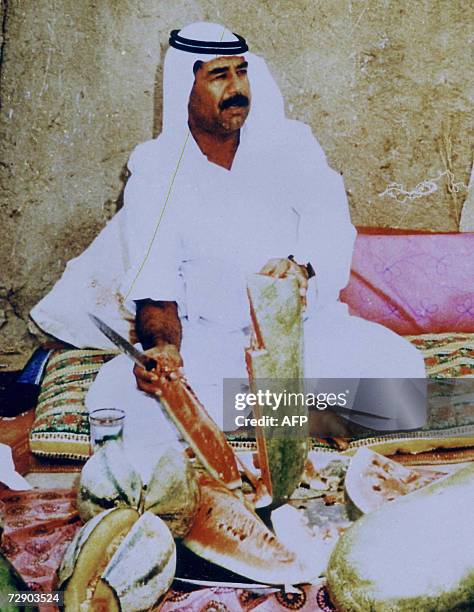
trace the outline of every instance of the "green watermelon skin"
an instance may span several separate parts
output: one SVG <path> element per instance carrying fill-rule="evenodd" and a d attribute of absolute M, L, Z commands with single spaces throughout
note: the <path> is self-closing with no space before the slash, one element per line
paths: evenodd
<path fill-rule="evenodd" d="M 304 468 L 304 462 L 308 452 L 308 444 L 307 439 L 293 439 L 289 437 L 287 439 L 275 437 L 273 439 L 267 438 L 267 446 L 268 460 L 272 477 L 272 491 L 273 499 L 272 506 L 277 507 L 286 501 L 299 485 Z"/>
<path fill-rule="evenodd" d="M 113 441 L 106 444 L 90 457 L 82 469 L 77 500 L 78 511 L 82 519 L 86 521 L 107 509 L 118 507 L 129 507 L 138 508 L 142 491 L 142 480 L 126 456 L 122 443 Z"/>
<path fill-rule="evenodd" d="M 344 533 L 333 551 L 327 569 L 328 588 L 333 602 L 340 612 L 451 612 L 474 609 L 474 463 L 451 476 L 392 502 L 361 518 Z"/>
<path fill-rule="evenodd" d="M 265 348 L 256 350 L 248 349 L 246 357 L 251 389 L 254 393 L 260 389 L 275 392 L 300 393 L 304 391 L 302 380 L 304 375 L 303 360 L 303 334 L 302 307 L 297 280 L 293 278 L 278 279 L 265 275 L 255 274 L 248 277 L 247 284 L 255 333 Z M 262 438 L 257 438 L 257 442 L 260 446 L 264 441 L 265 449 L 259 449 L 259 453 L 266 453 L 271 480 L 273 506 L 277 506 L 287 501 L 300 482 L 309 448 L 308 432 L 306 427 L 262 427 Z M 284 406 L 277 413 L 266 407 L 255 407 L 254 416 L 278 417 L 281 423 L 282 417 L 308 417 L 308 410 L 306 406 Z"/>

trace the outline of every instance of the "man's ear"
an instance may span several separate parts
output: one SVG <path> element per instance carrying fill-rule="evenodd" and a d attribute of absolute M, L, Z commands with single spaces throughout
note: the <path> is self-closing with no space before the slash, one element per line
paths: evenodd
<path fill-rule="evenodd" d="M 204 62 L 200 60 L 198 60 L 194 63 L 193 68 L 193 72 L 195 76 L 196 74 L 203 64 Z"/>

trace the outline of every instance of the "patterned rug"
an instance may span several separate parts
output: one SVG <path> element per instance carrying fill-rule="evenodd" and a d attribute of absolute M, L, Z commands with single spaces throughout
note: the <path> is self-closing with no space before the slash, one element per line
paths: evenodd
<path fill-rule="evenodd" d="M 426 334 L 415 336 L 406 336 L 407 339 L 423 353 L 428 376 L 431 378 L 443 378 L 474 377 L 474 333 L 444 333 L 442 334 Z"/>

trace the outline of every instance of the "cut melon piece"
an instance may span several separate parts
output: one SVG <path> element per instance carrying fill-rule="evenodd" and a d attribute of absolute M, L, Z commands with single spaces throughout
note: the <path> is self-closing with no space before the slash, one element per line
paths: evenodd
<path fill-rule="evenodd" d="M 164 520 L 174 537 L 182 539 L 189 531 L 197 511 L 200 494 L 196 476 L 190 463 L 184 454 L 171 446 L 164 453 L 153 470 L 152 476 L 148 484 L 144 502 L 144 509 L 149 510 Z"/>
<path fill-rule="evenodd" d="M 117 508 L 103 512 L 92 519 L 78 532 L 66 551 L 59 572 L 59 588 L 64 588 L 64 603 L 66 612 L 132 612 L 148 609 L 167 591 L 174 577 L 176 562 L 176 549 L 171 533 L 160 518 L 149 512 L 140 516 L 136 510 Z"/>
<path fill-rule="evenodd" d="M 122 611 L 131 612 L 147 609 L 156 603 L 157 599 L 169 589 L 174 578 L 176 566 L 176 548 L 172 535 L 163 521 L 151 512 L 145 512 L 128 533 L 120 545 L 103 574 L 103 580 L 112 587 L 120 601 Z"/>
<path fill-rule="evenodd" d="M 248 508 L 230 492 L 216 482 L 204 481 L 201 484 L 201 500 L 199 509 L 191 530 L 183 542 L 194 553 L 209 561 L 252 580 L 268 584 L 295 584 L 309 581 L 315 577 L 316 569 L 307 567 L 295 552 L 288 550 L 266 526 L 256 514 Z"/>
<path fill-rule="evenodd" d="M 64 595 L 64 603 L 66 610 L 85 612 L 91 609 L 91 604 L 96 585 L 107 563 L 106 553 L 107 549 L 113 548 L 126 534 L 137 520 L 139 516 L 137 510 L 128 509 L 112 509 L 96 516 L 78 532 L 66 551 L 59 572 L 59 583 L 60 587 L 68 580 Z"/>
<path fill-rule="evenodd" d="M 91 606 L 94 612 L 121 612 L 120 602 L 112 588 L 101 578 L 98 582 L 93 595 Z"/>
<path fill-rule="evenodd" d="M 141 479 L 129 460 L 120 442 L 109 442 L 92 455 L 82 469 L 77 500 L 78 511 L 82 519 L 86 521 L 107 509 L 118 507 L 129 507 L 139 511 L 150 510 L 162 518 L 171 530 L 174 537 L 182 538 L 189 530 L 197 510 L 199 495 L 197 478 L 184 452 L 171 447 L 164 452 L 153 469 L 148 487 L 144 487 Z"/>
<path fill-rule="evenodd" d="M 410 469 L 367 448 L 360 448 L 352 458 L 345 479 L 345 493 L 349 516 L 354 520 L 363 514 L 372 512 L 386 503 L 394 500 L 401 496 L 406 495 L 446 475 L 446 473 L 422 468 Z"/>
<path fill-rule="evenodd" d="M 332 603 L 342 612 L 366 612 L 370 610 L 381 612 L 423 612 L 472 610 L 474 603 L 474 463 L 451 475 L 390 503 L 360 518 L 339 539 L 328 564 L 327 581 Z"/>

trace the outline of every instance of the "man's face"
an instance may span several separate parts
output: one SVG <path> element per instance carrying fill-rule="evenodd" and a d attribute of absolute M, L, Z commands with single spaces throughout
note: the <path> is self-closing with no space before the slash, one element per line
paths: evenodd
<path fill-rule="evenodd" d="M 189 100 L 188 109 L 190 124 L 207 131 L 226 135 L 240 129 L 246 120 L 250 107 L 251 94 L 247 73 L 247 63 L 244 57 L 231 56 L 225 57 L 223 56 L 201 64 L 195 73 L 195 79 Z"/>

